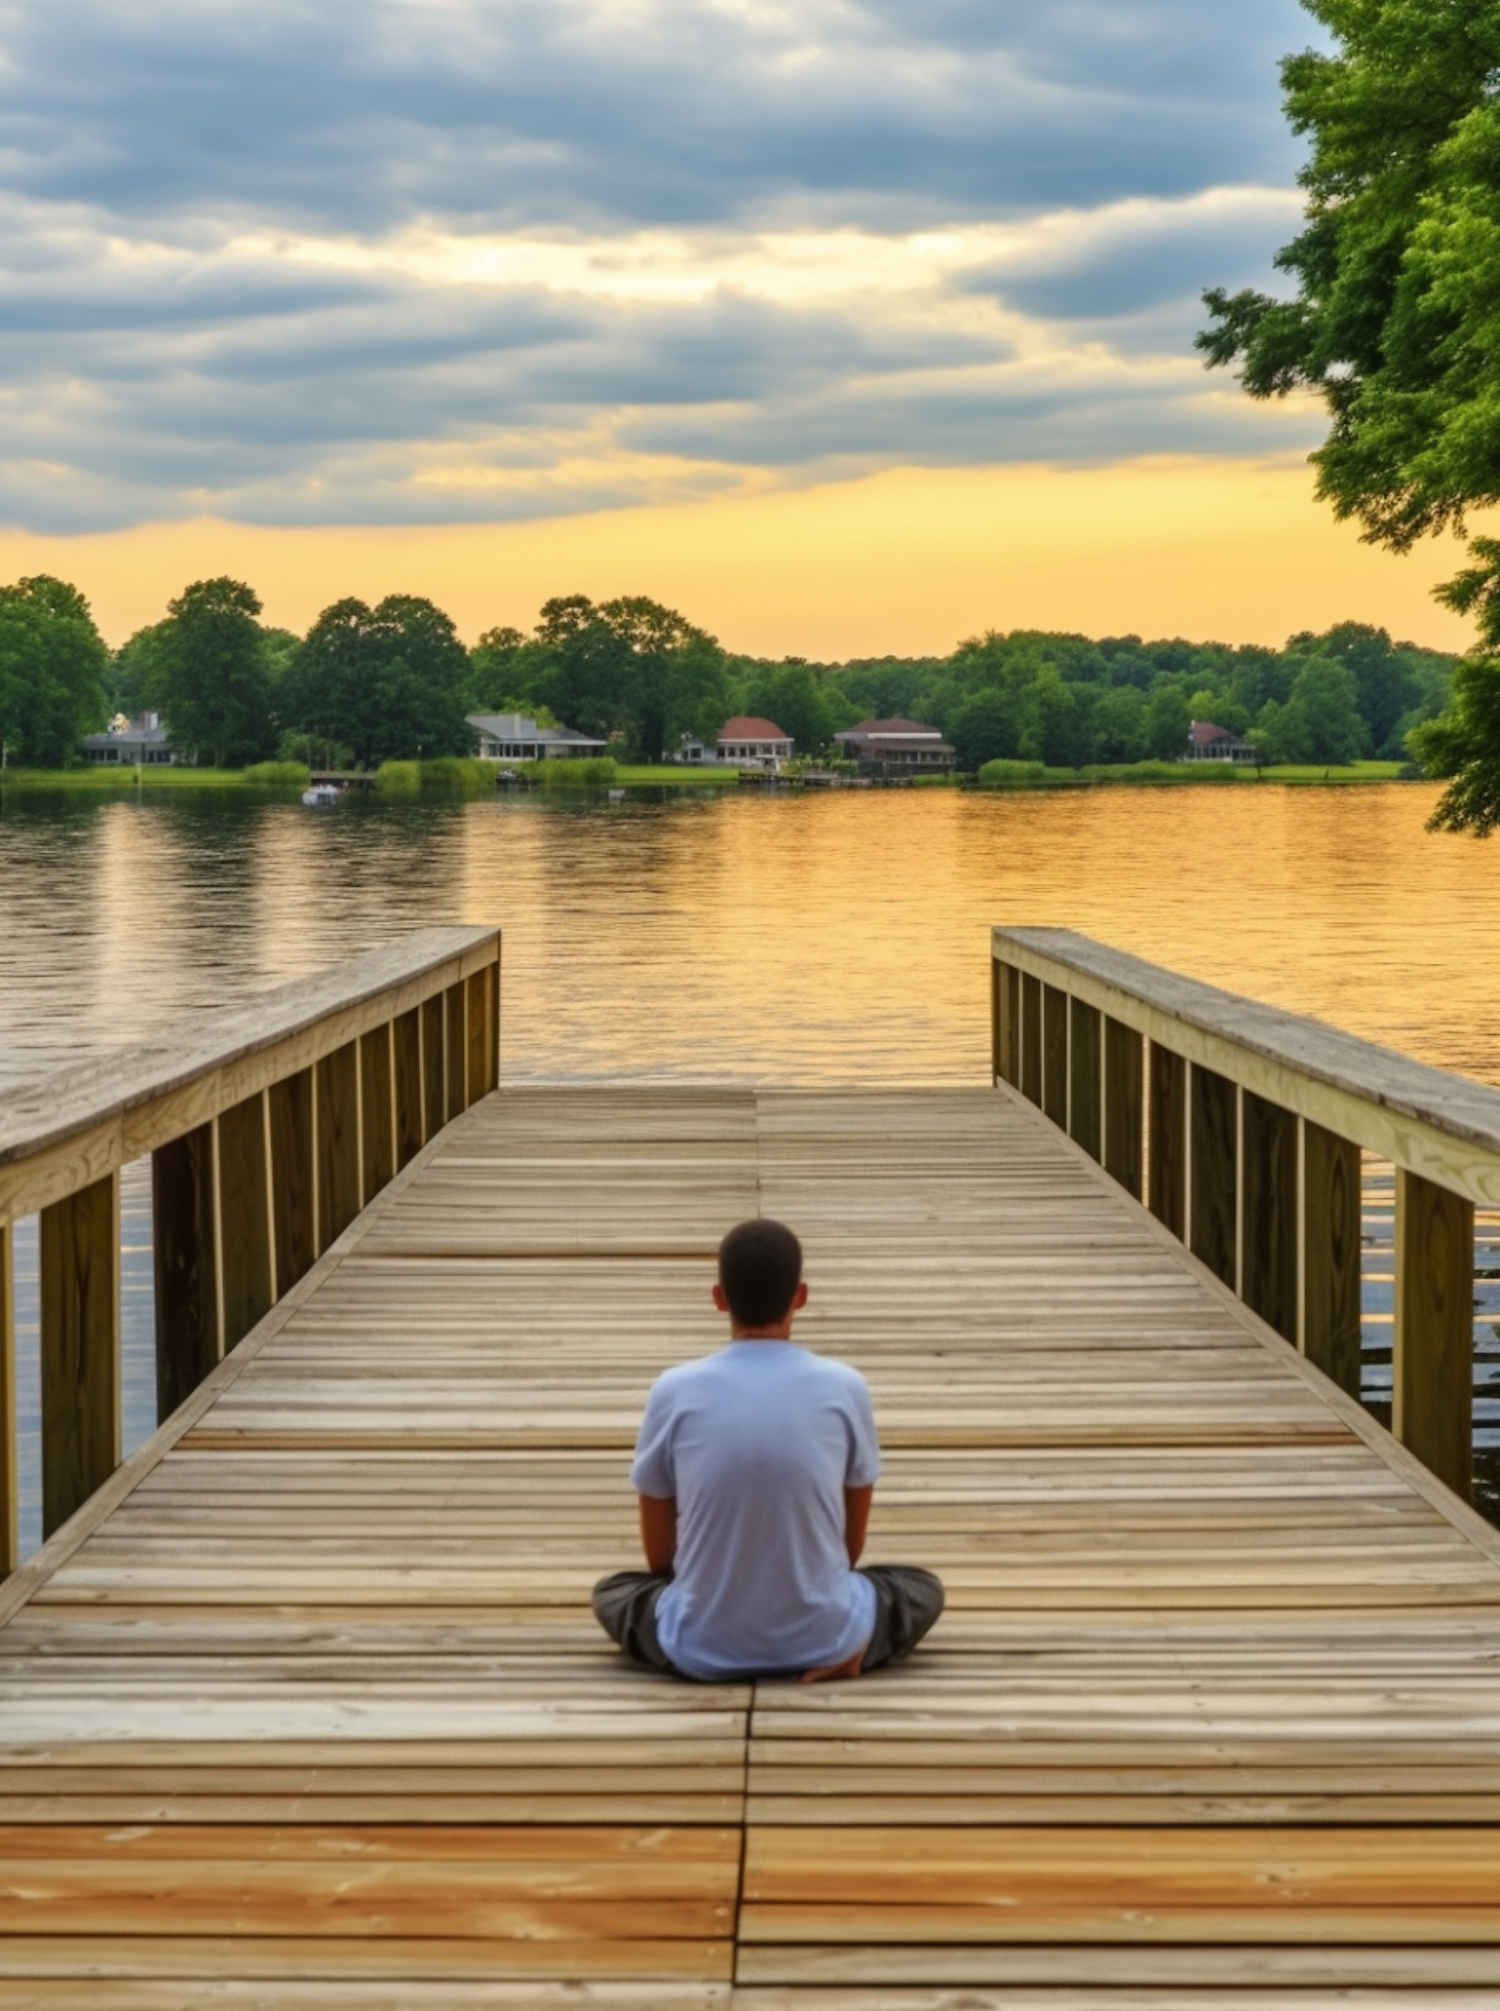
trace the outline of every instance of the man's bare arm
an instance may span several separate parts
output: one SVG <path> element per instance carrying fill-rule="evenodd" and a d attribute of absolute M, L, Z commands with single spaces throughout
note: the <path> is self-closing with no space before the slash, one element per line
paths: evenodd
<path fill-rule="evenodd" d="M 657 1498 L 642 1494 L 639 1498 L 642 1541 L 648 1570 L 654 1573 L 670 1572 L 674 1562 L 677 1544 L 677 1506 L 675 1498 Z"/>
<path fill-rule="evenodd" d="M 846 1545 L 851 1566 L 856 1565 L 864 1547 L 871 1510 L 874 1487 L 873 1483 L 861 1488 L 844 1488 L 846 1523 Z"/>

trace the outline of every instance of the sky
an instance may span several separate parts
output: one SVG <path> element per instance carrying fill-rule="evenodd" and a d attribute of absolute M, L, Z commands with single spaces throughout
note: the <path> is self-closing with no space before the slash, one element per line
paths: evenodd
<path fill-rule="evenodd" d="M 1306 457 L 1323 432 L 1313 404 L 1255 405 L 1192 352 L 1205 285 L 1274 287 L 1271 255 L 1297 231 L 1299 151 L 1280 114 L 1276 61 L 1319 33 L 1293 0 L 1231 8 L 1158 0 L 346 0 L 0 0 L 0 578 L 46 569 L 76 580 L 117 642 L 191 578 L 230 570 L 259 587 L 270 619 L 300 628 L 342 593 L 431 592 L 470 635 L 501 621 L 526 628 L 549 593 L 651 592 L 742 649 L 838 656 L 943 649 L 980 629 L 1027 626 L 1268 640 L 1349 616 L 1453 645 L 1464 633 L 1427 598 L 1452 556 L 1375 554 L 1314 501 Z"/>

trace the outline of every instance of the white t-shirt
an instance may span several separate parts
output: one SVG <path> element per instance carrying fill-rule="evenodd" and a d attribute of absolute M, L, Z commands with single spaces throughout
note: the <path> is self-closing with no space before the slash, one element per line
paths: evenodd
<path fill-rule="evenodd" d="M 650 1391 L 630 1479 L 639 1493 L 678 1502 L 677 1548 L 673 1581 L 662 1593 L 656 1611 L 658 1639 L 673 1663 L 690 1676 L 707 1680 L 748 1673 L 796 1672 L 839 1664 L 868 1643 L 876 1619 L 874 1586 L 851 1568 L 847 1552 L 844 1489 L 871 1485 L 879 1473 L 878 1445 L 869 1390 L 858 1371 L 789 1342 L 742 1339 L 711 1356 L 666 1370 Z"/>

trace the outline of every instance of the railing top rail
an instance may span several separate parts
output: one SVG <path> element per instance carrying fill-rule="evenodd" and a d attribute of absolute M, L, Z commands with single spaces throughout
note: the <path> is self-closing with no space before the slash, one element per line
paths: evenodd
<path fill-rule="evenodd" d="M 496 961 L 500 934 L 494 927 L 440 927 L 419 931 L 361 957 L 173 1028 L 159 1040 L 111 1051 L 0 1093 L 0 1167 L 13 1165 L 78 1140 L 149 1105 L 190 1092 L 195 1084 L 296 1040 L 336 1016 L 346 1018 L 403 987 L 431 988 L 422 984 L 441 973 L 464 974 Z"/>
<path fill-rule="evenodd" d="M 1437 1180 L 1485 1201 L 1500 1201 L 1500 1090 L 1448 1072 L 1314 1020 L 1182 976 L 1067 929 L 1005 926 L 993 929 L 993 955 L 1054 984 L 1064 972 L 1069 990 L 1111 1016 L 1270 1097 L 1280 1093 L 1291 1107 Z M 1464 1148 L 1459 1161 L 1447 1169 L 1433 1163 L 1431 1150 L 1402 1151 L 1404 1126 L 1441 1135 Z M 1380 1120 L 1371 1127 L 1348 1122 L 1361 1105 Z M 1296 1093 L 1298 1078 L 1326 1093 L 1310 1102 Z M 1485 1164 L 1473 1164 L 1473 1147 Z"/>

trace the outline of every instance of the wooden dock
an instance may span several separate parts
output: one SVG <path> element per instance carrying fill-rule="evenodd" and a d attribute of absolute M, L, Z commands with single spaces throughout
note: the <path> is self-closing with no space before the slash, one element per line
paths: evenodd
<path fill-rule="evenodd" d="M 1500 2005 L 1500 1538 L 1224 1287 L 1020 1095 L 1007 1089 L 819 1092 L 677 1087 L 506 1088 L 475 1102 L 423 1148 L 138 1455 L 13 1580 L 0 1645 L 0 1999 L 9 2011 L 532 2011 L 1043 2011 L 1109 2006 Z M 812 1298 L 798 1337 L 867 1373 L 887 1454 L 868 1555 L 930 1564 L 949 1585 L 948 1613 L 911 1663 L 849 1684 L 691 1686 L 627 1669 L 590 1619 L 591 1581 L 637 1556 L 627 1457 L 646 1388 L 661 1367 L 718 1343 L 707 1291 L 722 1229 L 757 1211 L 794 1223 L 806 1242 Z"/>

